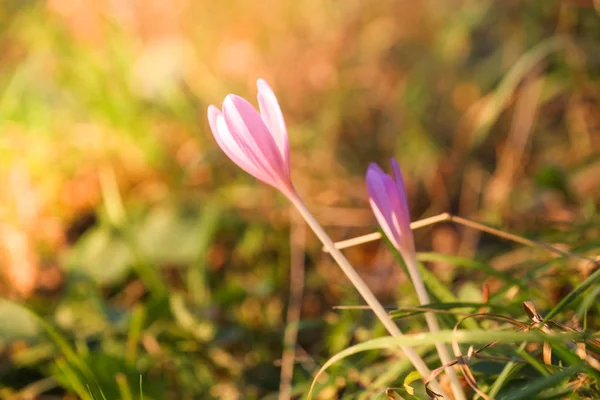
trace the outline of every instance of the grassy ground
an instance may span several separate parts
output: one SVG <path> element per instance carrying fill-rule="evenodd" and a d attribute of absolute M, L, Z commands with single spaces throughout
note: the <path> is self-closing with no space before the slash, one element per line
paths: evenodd
<path fill-rule="evenodd" d="M 499 343 L 473 357 L 470 367 L 479 390 L 494 398 L 600 398 L 597 347 L 590 336 L 599 330 L 598 265 L 582 257 L 597 259 L 600 229 L 600 17 L 597 1 L 450 1 L 444 2 L 360 1 L 196 2 L 23 1 L 0 0 L 0 209 L 0 399 L 195 399 L 278 398 L 284 342 L 285 327 L 299 328 L 290 391 L 304 399 L 318 371 L 332 357 L 337 357 L 316 382 L 317 398 L 426 398 L 423 386 L 368 310 L 332 308 L 361 305 L 359 296 L 281 195 L 236 168 L 217 147 L 206 122 L 206 108 L 233 92 L 255 101 L 255 80 L 262 76 L 275 88 L 289 127 L 293 181 L 308 205 L 336 241 L 377 230 L 368 204 L 364 176 L 369 161 L 385 165 L 393 155 L 404 170 L 413 220 L 447 212 L 549 245 L 569 254 L 557 254 L 448 221 L 414 232 L 427 283 L 444 329 L 451 330 L 462 317 L 480 312 L 489 314 L 463 321 L 462 354 L 498 339 Z M 398 308 L 393 314 L 405 333 L 426 332 L 423 316 L 399 258 L 387 244 L 377 240 L 344 251 L 383 304 Z M 516 331 L 537 319 L 522 308 L 526 300 L 556 324 L 547 325 L 554 332 L 572 328 L 574 337 L 553 339 Z M 450 332 L 420 338 L 418 348 L 433 369 L 440 365 L 431 340 L 452 341 Z M 285 323 L 290 309 L 301 314 L 299 323 Z M 587 342 L 586 353 L 576 352 L 570 341 Z"/>

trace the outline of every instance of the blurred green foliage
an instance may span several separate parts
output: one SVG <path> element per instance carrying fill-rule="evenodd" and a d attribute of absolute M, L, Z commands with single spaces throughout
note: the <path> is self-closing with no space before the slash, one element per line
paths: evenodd
<path fill-rule="evenodd" d="M 36 398 L 139 399 L 141 386 L 145 399 L 276 398 L 289 289 L 290 226 L 297 222 L 281 195 L 241 172 L 219 151 L 208 129 L 205 116 L 207 104 L 219 104 L 229 91 L 254 99 L 257 77 L 267 78 L 277 92 L 289 128 L 294 182 L 312 210 L 337 240 L 375 230 L 362 178 L 369 162 L 396 157 L 405 172 L 413 219 L 448 211 L 592 257 L 598 254 L 600 187 L 600 23 L 597 2 L 581 0 L 533 2 L 509 1 L 361 1 L 195 2 L 187 0 L 147 2 L 0 1 L 0 159 L 0 264 L 2 271 L 0 310 L 0 399 Z M 574 317 L 588 332 L 598 331 L 597 277 L 589 263 L 529 249 L 468 229 L 445 224 L 415 232 L 433 298 L 443 303 L 489 303 L 490 309 L 526 322 L 520 303 L 531 299 L 541 311 L 568 299 L 553 318 L 566 324 Z M 316 372 L 335 353 L 383 335 L 383 330 L 365 310 L 331 310 L 334 304 L 358 304 L 358 295 L 308 233 L 306 275 L 292 392 L 304 398 Z M 395 354 L 374 348 L 333 364 L 318 385 L 321 398 L 380 398 L 389 385 L 408 398 L 403 383 L 409 385 L 411 368 Z M 473 365 L 482 390 L 494 390 L 499 397 L 553 388 L 559 397 L 584 398 L 599 395 L 597 380 L 577 381 L 578 372 L 592 373 L 557 345 L 555 356 L 570 368 L 548 379 L 534 368 L 487 361 Z M 408 281 L 386 246 L 372 244 L 348 250 L 350 259 L 384 303 L 406 307 L 418 304 Z M 425 329 L 419 312 L 398 319 L 405 332 Z M 503 327 L 495 321 L 470 321 L 460 326 L 471 330 Z M 490 350 L 493 355 L 516 358 L 518 350 L 508 345 Z M 450 330 L 459 317 L 444 313 L 439 319 Z M 432 348 L 421 348 L 427 360 L 437 365 Z M 473 311 L 441 304 L 440 310 Z M 579 389 L 563 393 L 568 381 Z"/>

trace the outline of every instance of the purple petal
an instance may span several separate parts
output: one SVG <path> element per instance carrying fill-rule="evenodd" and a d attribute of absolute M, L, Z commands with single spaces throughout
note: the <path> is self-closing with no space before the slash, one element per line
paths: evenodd
<path fill-rule="evenodd" d="M 396 230 L 392 215 L 393 211 L 387 187 L 389 186 L 390 177 L 384 173 L 378 165 L 371 163 L 367 171 L 366 178 L 371 207 L 379 224 L 386 235 L 392 242 L 394 246 L 398 247 L 400 240 L 399 232 Z"/>
<path fill-rule="evenodd" d="M 384 172 L 380 167 L 375 164 L 371 164 L 367 171 L 367 183 L 370 199 L 370 203 L 373 209 L 375 215 L 382 229 L 386 235 L 392 242 L 402 253 L 409 252 L 414 252 L 414 241 L 412 231 L 410 227 L 410 217 L 404 183 L 400 169 L 396 161 L 392 159 L 392 166 L 394 178 Z"/>
<path fill-rule="evenodd" d="M 404 239 L 409 246 L 414 249 L 414 241 L 412 231 L 410 228 L 410 212 L 408 204 L 407 195 L 403 178 L 400 168 L 396 160 L 392 158 L 391 160 L 393 175 L 395 180 L 396 190 L 395 192 L 397 196 L 398 205 L 396 206 L 398 210 L 398 217 L 400 225 L 404 232 Z"/>

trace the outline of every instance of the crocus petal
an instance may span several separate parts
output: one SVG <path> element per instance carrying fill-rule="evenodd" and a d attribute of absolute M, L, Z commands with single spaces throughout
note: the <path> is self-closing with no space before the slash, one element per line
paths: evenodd
<path fill-rule="evenodd" d="M 217 142 L 226 154 L 240 167 L 258 179 L 278 189 L 289 198 L 293 199 L 297 196 L 290 177 L 289 148 L 284 120 L 276 98 L 273 92 L 266 82 L 259 79 L 258 83 L 260 108 L 264 111 L 264 115 L 260 114 L 249 102 L 238 96 L 230 94 L 225 99 L 221 111 L 212 105 L 208 109 L 208 116 L 210 127 Z"/>
<path fill-rule="evenodd" d="M 394 233 L 398 243 L 397 247 L 398 247 L 404 255 L 404 251 L 413 251 L 414 247 L 412 236 L 412 232 L 410 228 L 410 220 L 404 210 L 402 205 L 405 194 L 404 192 L 399 192 L 395 181 L 387 174 L 384 181 L 390 205 L 388 221 L 390 221 L 391 229 Z"/>
<path fill-rule="evenodd" d="M 394 246 L 398 247 L 400 239 L 393 227 L 394 224 L 391 218 L 391 204 L 387 188 L 385 181 L 388 178 L 378 165 L 374 163 L 370 164 L 366 175 L 367 187 L 369 195 L 369 200 L 374 213 L 379 224 L 386 235 L 392 242 Z"/>
<path fill-rule="evenodd" d="M 256 177 L 266 182 L 275 182 L 274 186 L 282 190 L 291 187 L 289 165 L 284 162 L 275 141 L 260 115 L 252 105 L 240 96 L 228 95 L 224 101 L 223 110 L 223 115 L 228 129 L 248 158 L 260 173 L 262 175 Z"/>
<path fill-rule="evenodd" d="M 414 241 L 412 232 L 410 228 L 410 219 L 407 199 L 404 184 L 400 170 L 396 162 L 392 159 L 392 166 L 394 174 L 394 178 L 384 172 L 380 167 L 375 164 L 371 164 L 367 171 L 366 177 L 371 206 L 378 222 L 385 234 L 390 240 L 394 246 L 400 250 L 404 257 L 408 256 L 408 253 L 414 253 Z"/>
<path fill-rule="evenodd" d="M 396 161 L 392 158 L 391 160 L 396 189 L 395 191 L 397 204 L 395 205 L 394 210 L 397 210 L 396 214 L 400 228 L 404 234 L 402 235 L 403 247 L 414 253 L 415 249 L 414 237 L 410 228 L 410 210 L 408 207 L 408 200 L 406 196 L 406 188 L 404 185 L 404 179 L 402 176 L 402 171 L 400 171 L 400 167 Z"/>
<path fill-rule="evenodd" d="M 247 172 L 257 178 L 262 175 L 253 164 L 244 151 L 236 139 L 231 134 L 226 124 L 223 116 L 220 110 L 216 107 L 212 105 L 208 107 L 208 119 L 211 130 L 219 146 L 234 163 Z M 270 181 L 268 183 L 272 185 L 275 183 Z"/>
<path fill-rule="evenodd" d="M 398 199 L 400 203 L 400 207 L 402 211 L 401 216 L 401 223 L 404 228 L 410 229 L 410 211 L 408 205 L 407 195 L 402 173 L 398 164 L 395 159 L 391 158 L 390 160 L 392 165 L 393 176 L 395 180 L 397 191 L 396 191 Z"/>
<path fill-rule="evenodd" d="M 289 144 L 286 126 L 283 115 L 276 97 L 272 89 L 262 78 L 257 81 L 258 95 L 258 101 L 261 115 L 264 122 L 270 131 L 278 147 L 283 160 L 285 163 L 289 163 Z"/>

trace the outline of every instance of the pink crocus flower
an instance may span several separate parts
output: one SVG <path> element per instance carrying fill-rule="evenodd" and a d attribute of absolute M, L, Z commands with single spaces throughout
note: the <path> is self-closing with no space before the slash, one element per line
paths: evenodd
<path fill-rule="evenodd" d="M 268 84 L 260 78 L 257 83 L 260 113 L 246 100 L 234 94 L 227 95 L 223 103 L 222 111 L 213 105 L 208 107 L 208 118 L 211 130 L 219 146 L 235 164 L 256 178 L 276 188 L 289 198 L 296 194 L 290 177 L 289 146 L 286 125 L 277 98 Z"/>
<path fill-rule="evenodd" d="M 387 174 L 375 163 L 371 163 L 368 168 L 366 175 L 367 187 L 369 195 L 369 200 L 375 216 L 382 229 L 391 242 L 401 253 L 404 259 L 414 257 L 415 252 L 413 235 L 410 226 L 410 217 L 404 182 L 399 166 L 395 160 L 391 159 L 393 173 L 393 177 Z"/>

